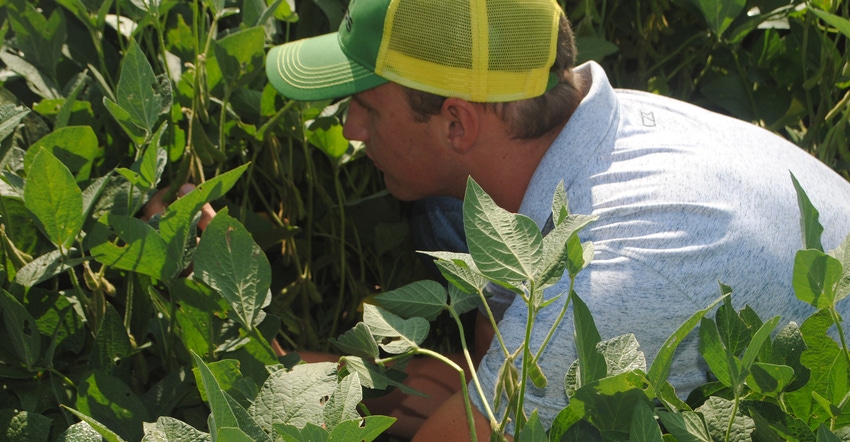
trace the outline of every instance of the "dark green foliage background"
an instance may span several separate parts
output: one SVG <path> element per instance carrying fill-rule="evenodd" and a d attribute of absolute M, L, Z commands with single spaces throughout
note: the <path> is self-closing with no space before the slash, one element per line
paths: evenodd
<path fill-rule="evenodd" d="M 35 318 L 38 333 L 28 334 L 42 351 L 23 361 L 12 344 L 14 337 L 7 327 L 0 327 L 0 410 L 17 409 L 51 418 L 50 440 L 76 420 L 58 404 L 83 407 L 104 388 L 128 393 L 122 408 L 134 411 L 123 417 L 110 410 L 91 413 L 114 418 L 132 440 L 158 413 L 171 414 L 202 428 L 209 413 L 193 385 L 188 341 L 164 342 L 177 328 L 157 315 L 158 309 L 183 308 L 206 312 L 217 327 L 232 319 L 226 305 L 192 296 L 205 290 L 186 278 L 169 285 L 145 275 L 96 262 L 75 262 L 31 286 L 16 281 L 16 275 L 27 264 L 56 250 L 41 222 L 14 191 L 40 145 L 63 161 L 81 189 L 106 176 L 107 189 L 81 230 L 88 235 L 102 214 L 135 216 L 157 188 L 168 189 L 169 200 L 182 182 L 202 183 L 242 166 L 248 166 L 231 190 L 212 204 L 243 224 L 270 261 L 272 297 L 261 332 L 289 349 L 334 350 L 328 340 L 349 329 L 360 319 L 361 303 L 372 295 L 428 276 L 410 243 L 407 222 L 409 207 L 388 196 L 379 174 L 357 146 L 342 139 L 340 121 L 346 103 L 295 103 L 278 96 L 265 79 L 263 58 L 271 45 L 334 30 L 345 12 L 344 0 L 160 0 L 0 0 L 0 136 L 0 162 L 4 184 L 0 189 L 0 285 Z M 850 4 L 841 1 L 723 0 L 578 0 L 561 2 L 576 32 L 580 61 L 596 60 L 606 68 L 615 86 L 645 90 L 686 100 L 769 128 L 796 143 L 846 176 L 850 176 L 848 137 L 850 70 L 847 42 L 850 37 Z M 136 170 L 150 145 L 163 149 L 161 176 L 147 188 L 130 186 L 117 169 Z M 456 336 L 445 317 L 439 317 L 427 344 L 441 350 L 456 348 Z M 243 370 L 262 371 L 264 357 L 250 351 L 219 352 L 241 358 Z M 74 289 L 95 300 L 84 313 L 75 314 Z M 109 102 L 141 113 L 121 116 Z M 207 345 L 223 345 L 224 336 L 215 336 Z M 124 28 L 112 23 L 117 16 L 125 17 Z M 128 92 L 137 88 L 148 101 Z M 13 417 L 0 412 L 0 424 Z M 97 369 L 109 366 L 108 377 Z"/>

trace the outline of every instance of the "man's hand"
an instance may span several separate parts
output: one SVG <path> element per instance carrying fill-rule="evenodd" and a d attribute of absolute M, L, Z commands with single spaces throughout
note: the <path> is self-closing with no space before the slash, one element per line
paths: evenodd
<path fill-rule="evenodd" d="M 169 189 L 163 188 L 156 192 L 152 198 L 145 205 L 142 210 L 142 220 L 147 221 L 155 215 L 163 213 L 169 205 L 164 202 L 163 198 Z M 201 217 L 198 224 L 198 228 L 203 231 L 210 222 L 216 213 L 210 204 L 208 203 L 201 208 Z M 179 189 L 177 193 L 178 198 L 183 196 L 194 190 L 195 185 L 190 183 L 185 183 Z"/>

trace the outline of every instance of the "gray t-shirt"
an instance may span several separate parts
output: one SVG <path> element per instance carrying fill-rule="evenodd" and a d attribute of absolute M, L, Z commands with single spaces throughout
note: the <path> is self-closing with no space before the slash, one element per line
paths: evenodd
<path fill-rule="evenodd" d="M 636 336 L 650 366 L 662 343 L 691 315 L 720 297 L 719 282 L 732 287 L 735 308 L 748 304 L 765 320 L 781 314 L 783 323 L 803 320 L 814 310 L 795 298 L 791 284 L 794 255 L 802 246 L 799 210 L 790 172 L 795 175 L 820 213 L 825 250 L 835 248 L 850 231 L 850 183 L 795 145 L 761 128 L 678 101 L 648 93 L 613 89 L 600 65 L 588 63 L 576 69 L 589 84 L 589 93 L 541 161 L 524 196 L 519 212 L 532 218 L 542 228 L 550 215 L 553 192 L 560 181 L 565 183 L 571 213 L 596 215 L 600 218 L 583 231 L 582 240 L 594 242 L 594 261 L 579 275 L 575 290 L 589 307 L 603 340 L 631 332 Z M 533 388 L 526 397 L 527 411 L 538 409 L 543 424 L 548 427 L 567 402 L 562 379 L 576 356 L 571 308 L 540 361 L 550 385 L 542 390 Z M 669 378 L 681 397 L 707 381 L 705 365 L 698 351 L 697 333 L 691 333 L 676 353 Z M 526 305 L 520 299 L 510 305 L 498 327 L 510 351 L 518 347 L 525 335 Z M 495 344 L 483 359 L 478 369 L 485 393 L 491 394 L 503 356 Z M 531 344 L 535 352 L 561 308 L 566 296 L 540 313 Z M 546 291 L 547 299 L 568 290 L 568 277 Z M 476 407 L 483 408 L 474 392 Z M 843 316 L 850 316 L 845 302 Z"/>

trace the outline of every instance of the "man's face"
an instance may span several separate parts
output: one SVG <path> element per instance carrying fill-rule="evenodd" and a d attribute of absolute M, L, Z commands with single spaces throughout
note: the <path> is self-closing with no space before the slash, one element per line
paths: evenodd
<path fill-rule="evenodd" d="M 448 172 L 452 168 L 448 148 L 440 137 L 440 126 L 433 117 L 429 122 L 418 122 L 414 119 L 403 89 L 395 83 L 388 83 L 360 93 L 352 97 L 344 127 L 344 135 L 347 139 L 365 142 L 367 155 L 383 173 L 386 187 L 399 200 L 415 200 L 430 196 L 445 195 L 449 184 Z"/>

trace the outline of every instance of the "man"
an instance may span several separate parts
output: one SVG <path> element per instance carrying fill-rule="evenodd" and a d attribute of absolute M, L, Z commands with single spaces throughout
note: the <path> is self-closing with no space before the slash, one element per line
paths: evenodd
<path fill-rule="evenodd" d="M 850 229 L 850 185 L 824 165 L 786 141 L 759 128 L 677 101 L 640 92 L 613 90 L 600 66 L 590 63 L 574 68 L 575 52 L 568 23 L 555 0 L 352 0 L 339 32 L 276 47 L 268 54 L 267 71 L 270 81 L 285 96 L 302 101 L 352 96 L 343 134 L 349 139 L 365 142 L 367 155 L 383 173 L 387 188 L 399 199 L 414 201 L 438 196 L 463 197 L 467 177 L 472 176 L 502 208 L 529 216 L 543 229 L 547 222 L 553 193 L 559 181 L 565 182 L 571 212 L 599 216 L 583 233 L 582 240 L 594 242 L 594 260 L 579 276 L 575 290 L 589 306 L 603 339 L 634 332 L 649 363 L 669 335 L 689 316 L 720 296 L 718 280 L 732 287 L 735 306 L 751 305 L 763 317 L 782 315 L 784 321 L 804 319 L 812 310 L 794 299 L 791 281 L 794 253 L 801 247 L 798 209 L 789 171 L 794 173 L 820 212 L 824 248 L 835 248 Z M 469 440 L 461 397 L 456 393 L 430 417 L 416 437 L 420 440 Z M 669 378 L 681 396 L 706 381 L 706 369 L 698 353 L 696 338 L 691 336 L 678 351 Z M 576 356 L 569 316 L 539 361 L 548 379 L 561 379 Z M 537 408 L 546 426 L 568 402 L 561 385 L 552 381 L 547 389 L 528 392 L 528 411 Z M 499 328 L 509 349 L 517 348 L 525 334 L 525 305 L 501 298 L 506 307 Z M 492 391 L 503 356 L 496 346 L 484 356 L 477 370 L 487 392 Z M 531 344 L 538 346 L 560 308 L 554 306 L 543 310 Z M 490 428 L 475 397 L 477 433 L 485 439 Z M 566 280 L 548 290 L 548 297 L 566 290 Z M 456 238 L 459 226 L 444 230 Z"/>

